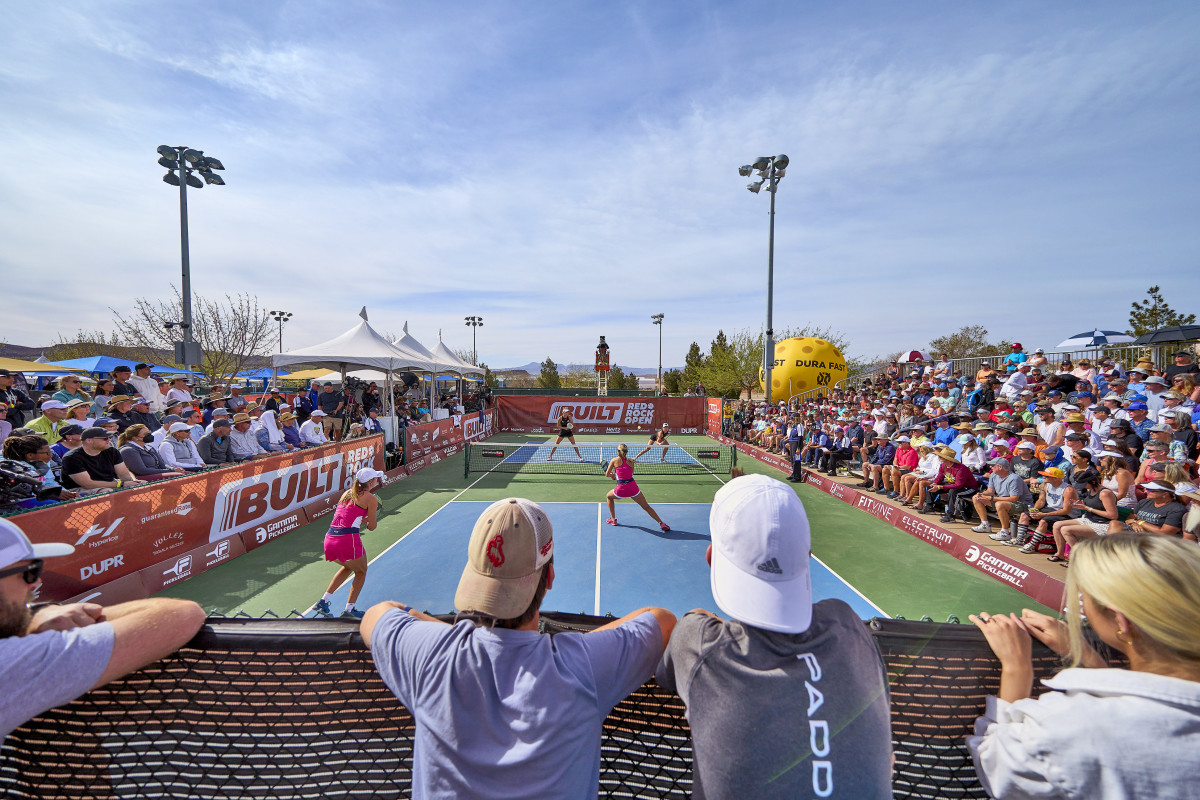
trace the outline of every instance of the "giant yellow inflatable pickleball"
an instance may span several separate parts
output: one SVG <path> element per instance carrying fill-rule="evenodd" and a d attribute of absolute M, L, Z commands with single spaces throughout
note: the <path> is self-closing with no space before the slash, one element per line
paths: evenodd
<path fill-rule="evenodd" d="M 815 390 L 832 390 L 833 386 L 847 377 L 845 358 L 836 346 L 823 339 L 811 337 L 795 337 L 775 343 L 775 356 L 772 372 L 772 384 L 771 399 L 783 400 L 798 394 Z M 760 367 L 759 383 L 765 391 L 763 371 Z"/>

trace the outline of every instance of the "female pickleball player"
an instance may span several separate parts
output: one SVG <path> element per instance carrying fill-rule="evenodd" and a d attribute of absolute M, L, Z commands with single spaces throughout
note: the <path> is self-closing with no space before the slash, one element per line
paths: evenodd
<path fill-rule="evenodd" d="M 573 433 L 573 419 L 571 409 L 568 407 L 563 409 L 562 413 L 558 420 L 559 430 L 556 440 L 546 461 L 552 460 L 554 453 L 561 442 L 564 438 L 568 439 L 574 448 L 579 461 L 584 460 L 575 440 Z"/>
<path fill-rule="evenodd" d="M 373 493 L 381 484 L 384 473 L 370 468 L 361 468 L 355 475 L 353 485 L 340 498 L 324 541 L 325 560 L 339 563 L 339 569 L 329 584 L 326 593 L 314 606 L 315 610 L 324 616 L 332 616 L 330 601 L 333 593 L 349 576 L 354 575 L 343 617 L 362 618 L 364 613 L 355 609 L 355 603 L 364 585 L 368 567 L 364 548 L 360 536 L 360 529 L 374 530 L 377 524 L 378 500 Z"/>
<path fill-rule="evenodd" d="M 669 424 L 664 422 L 659 430 L 651 434 L 649 445 L 634 457 L 635 461 L 655 446 L 662 446 L 662 454 L 660 458 L 660 463 L 664 462 L 670 445 L 668 438 L 670 431 Z"/>
<path fill-rule="evenodd" d="M 617 448 L 618 455 L 611 460 L 606 469 L 605 476 L 617 480 L 617 487 L 607 493 L 607 501 L 610 513 L 610 517 L 606 520 L 608 524 L 617 525 L 615 514 L 615 498 L 630 498 L 639 504 L 660 526 L 664 532 L 670 531 L 670 527 L 663 521 L 646 501 L 633 477 L 633 462 L 627 458 L 628 446 L 622 442 Z"/>

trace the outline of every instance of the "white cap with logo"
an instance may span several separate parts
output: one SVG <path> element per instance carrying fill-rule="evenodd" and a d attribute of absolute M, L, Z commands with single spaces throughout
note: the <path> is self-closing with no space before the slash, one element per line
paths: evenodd
<path fill-rule="evenodd" d="M 809 524 L 802 502 L 790 486 L 767 476 L 754 474 L 735 478 L 715 494 L 710 513 L 710 529 L 712 538 L 711 589 L 717 605 L 731 617 L 755 627 L 786 633 L 802 633 L 810 627 L 812 615 L 812 596 L 810 570 L 811 545 Z"/>
<path fill-rule="evenodd" d="M 8 519 L 0 518 L 0 569 L 21 561 L 68 555 L 74 552 L 74 546 L 64 543 L 53 543 L 33 544 L 19 527 Z"/>

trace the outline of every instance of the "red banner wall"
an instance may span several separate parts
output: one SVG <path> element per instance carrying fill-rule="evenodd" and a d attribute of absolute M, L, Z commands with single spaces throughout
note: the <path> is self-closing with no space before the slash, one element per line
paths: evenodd
<path fill-rule="evenodd" d="M 518 396 L 502 395 L 497 397 L 496 426 L 503 431 L 527 433 L 552 433 L 558 430 L 557 421 L 563 408 L 571 408 L 574 418 L 574 431 L 581 434 L 623 434 L 640 431 L 646 434 L 666 422 L 676 434 L 704 433 L 706 418 L 706 398 L 580 397 L 548 396 Z"/>
<path fill-rule="evenodd" d="M 713 436 L 723 434 L 722 425 L 723 401 L 719 398 L 707 398 L 707 432 Z"/>
<path fill-rule="evenodd" d="M 28 512 L 12 518 L 34 542 L 66 542 L 75 546 L 73 555 L 47 560 L 38 600 L 56 601 L 95 594 L 99 587 L 120 580 L 120 585 L 102 593 L 106 603 L 110 596 L 144 596 L 247 551 L 309 522 L 306 506 L 338 496 L 347 487 L 354 473 L 363 466 L 383 467 L 383 437 L 374 436 L 255 461 Z M 142 581 L 121 580 L 145 572 Z"/>

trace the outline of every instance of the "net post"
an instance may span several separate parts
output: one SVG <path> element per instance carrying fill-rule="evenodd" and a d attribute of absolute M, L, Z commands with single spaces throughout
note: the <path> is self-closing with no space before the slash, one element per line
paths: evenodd
<path fill-rule="evenodd" d="M 464 479 L 469 478 L 470 464 L 470 449 L 472 444 L 471 442 L 467 442 L 463 450 L 464 454 Z"/>

